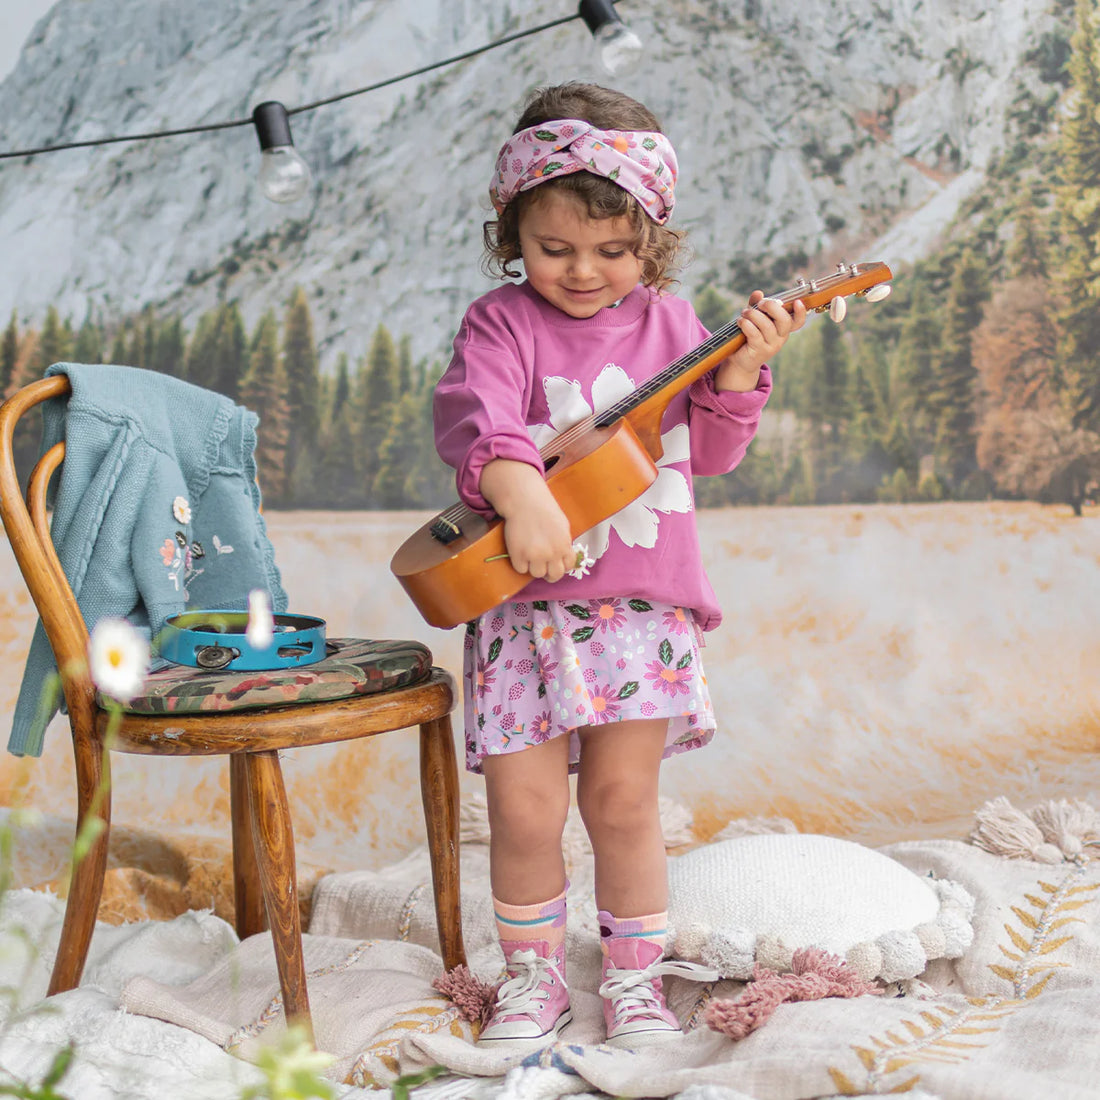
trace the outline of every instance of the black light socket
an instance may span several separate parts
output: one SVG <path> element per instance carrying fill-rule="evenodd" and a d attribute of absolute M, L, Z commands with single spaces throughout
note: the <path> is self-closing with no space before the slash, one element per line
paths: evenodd
<path fill-rule="evenodd" d="M 268 150 L 276 147 L 293 145 L 288 112 L 282 104 L 276 101 L 266 101 L 256 106 L 252 113 L 252 120 L 256 128 L 261 150 Z"/>
<path fill-rule="evenodd" d="M 612 0 L 580 0 L 578 11 L 591 34 L 595 35 L 600 28 L 612 22 L 623 22 L 615 11 Z"/>

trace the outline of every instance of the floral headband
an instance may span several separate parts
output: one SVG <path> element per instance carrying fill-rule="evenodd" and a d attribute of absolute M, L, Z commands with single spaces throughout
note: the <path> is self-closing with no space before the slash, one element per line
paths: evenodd
<path fill-rule="evenodd" d="M 676 155 L 668 139 L 659 132 L 615 130 L 601 130 L 582 120 L 566 119 L 536 125 L 514 134 L 501 148 L 489 192 L 498 215 L 519 194 L 553 178 L 584 171 L 607 178 L 630 193 L 657 224 L 664 225 L 673 210 L 677 165 Z"/>

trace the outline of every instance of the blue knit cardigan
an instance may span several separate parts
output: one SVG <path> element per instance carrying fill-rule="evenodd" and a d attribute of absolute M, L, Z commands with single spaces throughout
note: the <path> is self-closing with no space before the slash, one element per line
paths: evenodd
<path fill-rule="evenodd" d="M 225 397 L 165 375 L 126 366 L 61 363 L 49 367 L 45 374 L 67 374 L 73 395 L 43 403 L 43 453 L 63 438 L 67 451 L 53 502 L 52 538 L 89 630 L 103 617 L 124 617 L 154 638 L 168 618 L 187 609 L 245 608 L 250 589 L 266 588 L 275 611 L 285 611 L 287 602 L 262 515 L 254 455 L 258 416 Z M 45 727 L 58 710 L 47 681 L 57 667 L 40 621 L 33 636 L 16 707 L 8 749 L 16 755 L 41 755 Z"/>

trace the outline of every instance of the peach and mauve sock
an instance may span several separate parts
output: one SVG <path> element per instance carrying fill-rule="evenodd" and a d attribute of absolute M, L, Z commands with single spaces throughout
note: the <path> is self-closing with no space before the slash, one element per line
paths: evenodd
<path fill-rule="evenodd" d="M 546 941 L 549 954 L 556 952 L 564 942 L 566 927 L 566 902 L 567 882 L 566 889 L 549 901 L 525 905 L 509 905 L 494 897 L 493 902 L 498 934 L 502 944 L 513 942 Z"/>
<path fill-rule="evenodd" d="M 611 941 L 617 939 L 641 939 L 655 944 L 660 947 L 663 953 L 667 937 L 667 911 L 630 918 L 619 918 L 607 911 L 601 909 L 598 914 L 602 952 L 605 957 L 609 955 Z"/>

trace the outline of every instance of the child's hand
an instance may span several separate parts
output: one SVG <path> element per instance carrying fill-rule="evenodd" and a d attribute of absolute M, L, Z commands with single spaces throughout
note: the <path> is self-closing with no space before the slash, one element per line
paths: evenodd
<path fill-rule="evenodd" d="M 545 499 L 533 500 L 505 519 L 504 536 L 512 567 L 521 573 L 551 581 L 560 580 L 576 563 L 576 552 L 573 548 L 568 522 L 561 508 L 547 490 Z"/>
<path fill-rule="evenodd" d="M 746 341 L 740 348 L 720 364 L 715 373 L 715 390 L 749 392 L 758 386 L 760 368 L 784 345 L 789 335 L 803 326 L 806 319 L 806 307 L 800 299 L 795 301 L 792 314 L 778 300 L 766 298 L 762 291 L 756 290 L 750 296 L 748 306 L 737 321 Z"/>
<path fill-rule="evenodd" d="M 535 578 L 557 581 L 577 564 L 567 518 L 552 494 L 545 480 L 536 468 L 526 463 L 495 458 L 482 469 L 480 485 L 482 493 L 504 520 L 504 539 L 512 567 Z"/>

